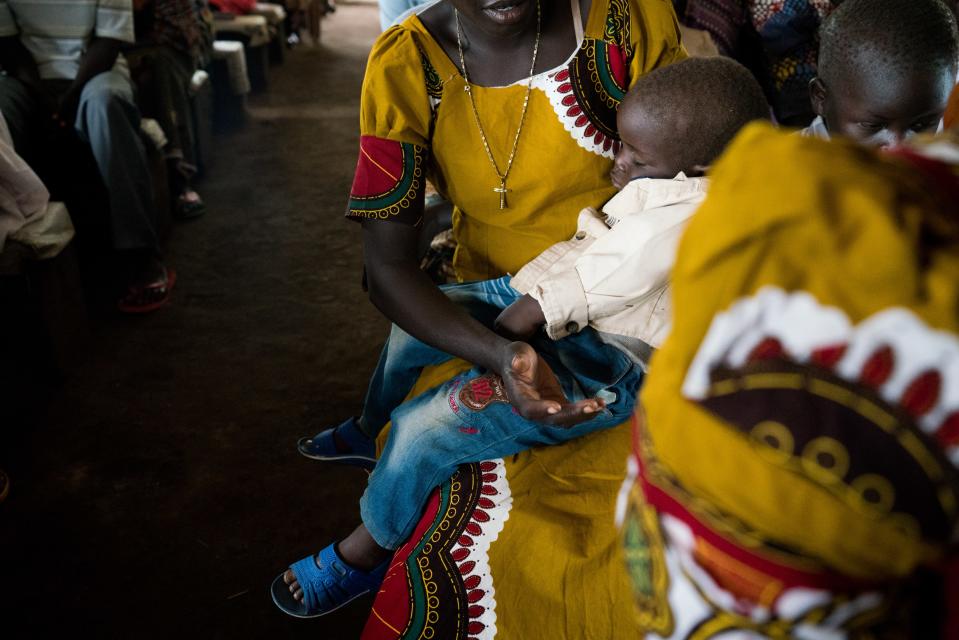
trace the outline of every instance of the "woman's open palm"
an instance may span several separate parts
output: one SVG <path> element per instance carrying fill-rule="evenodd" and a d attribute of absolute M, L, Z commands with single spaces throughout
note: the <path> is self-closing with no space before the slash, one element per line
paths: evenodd
<path fill-rule="evenodd" d="M 606 405 L 601 399 L 593 398 L 570 402 L 550 367 L 536 352 L 530 345 L 522 342 L 513 342 L 508 346 L 509 361 L 502 369 L 501 375 L 511 403 L 522 416 L 528 420 L 561 426 L 570 427 L 590 419 Z"/>

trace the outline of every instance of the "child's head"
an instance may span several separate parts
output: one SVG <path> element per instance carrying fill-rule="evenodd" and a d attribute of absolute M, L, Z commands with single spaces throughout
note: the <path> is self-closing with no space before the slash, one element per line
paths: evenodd
<path fill-rule="evenodd" d="M 936 130 L 956 79 L 959 48 L 956 21 L 948 5 L 942 0 L 846 0 L 823 22 L 817 76 L 810 85 L 813 108 L 824 120 L 827 129 L 834 135 L 843 135 L 868 145 L 882 147 L 894 145 L 916 132 Z"/>
<path fill-rule="evenodd" d="M 680 172 L 695 175 L 701 174 L 723 150 L 739 130 L 750 121 L 769 118 L 769 107 L 762 91 L 756 80 L 746 68 L 728 58 L 692 58 L 653 71 L 639 79 L 620 105 L 617 120 L 622 146 L 616 156 L 611 178 L 616 188 L 622 188 L 631 180 L 638 178 L 671 178 Z"/>

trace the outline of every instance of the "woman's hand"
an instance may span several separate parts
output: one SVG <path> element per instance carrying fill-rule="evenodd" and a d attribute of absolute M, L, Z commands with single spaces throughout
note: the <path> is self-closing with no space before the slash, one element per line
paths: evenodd
<path fill-rule="evenodd" d="M 364 243 L 370 298 L 386 316 L 410 334 L 428 344 L 498 374 L 503 380 L 512 405 L 525 419 L 560 426 L 572 426 L 590 419 L 606 405 L 600 399 L 590 399 L 570 403 L 552 371 L 527 343 L 511 342 L 482 325 L 449 300 L 418 267 L 417 249 L 418 229 L 399 224 L 373 222 L 364 225 Z"/>
<path fill-rule="evenodd" d="M 512 342 L 505 347 L 501 355 L 502 364 L 498 372 L 503 380 L 510 402 L 519 413 L 528 420 L 564 427 L 571 427 L 591 419 L 594 415 L 605 407 L 605 402 L 597 398 L 586 399 L 573 403 L 565 395 L 555 375 L 547 364 L 530 345 L 522 342 Z"/>
<path fill-rule="evenodd" d="M 537 332 L 547 321 L 539 302 L 528 294 L 526 294 L 503 310 L 495 320 L 495 327 L 498 333 L 513 340 L 526 340 Z"/>

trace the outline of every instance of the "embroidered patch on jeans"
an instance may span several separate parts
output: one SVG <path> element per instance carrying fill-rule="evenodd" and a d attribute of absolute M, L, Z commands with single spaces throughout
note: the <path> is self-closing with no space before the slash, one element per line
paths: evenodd
<path fill-rule="evenodd" d="M 459 398 L 461 403 L 472 410 L 479 411 L 483 410 L 495 402 L 510 403 L 501 378 L 497 374 L 489 373 L 478 377 L 468 382 L 459 393 Z"/>

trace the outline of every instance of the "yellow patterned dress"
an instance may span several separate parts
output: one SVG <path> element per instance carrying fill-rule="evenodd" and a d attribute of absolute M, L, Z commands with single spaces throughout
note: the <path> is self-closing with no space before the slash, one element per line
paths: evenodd
<path fill-rule="evenodd" d="M 711 192 L 683 237 L 673 276 L 674 320 L 672 335 L 654 357 L 640 401 L 633 465 L 636 481 L 624 495 L 628 565 L 635 585 L 636 614 L 648 638 L 707 640 L 713 638 L 936 638 L 942 622 L 928 612 L 950 612 L 952 633 L 957 632 L 959 509 L 959 223 L 954 216 L 959 190 L 959 145 L 943 138 L 920 152 L 883 157 L 844 141 L 824 142 L 756 125 L 742 133 L 712 173 Z M 919 589 L 923 570 L 937 588 Z"/>
<path fill-rule="evenodd" d="M 458 248 L 453 262 L 460 280 L 490 279 L 514 272 L 551 245 L 574 234 L 578 212 L 586 206 L 601 206 L 614 192 L 608 176 L 618 144 L 615 115 L 619 103 L 634 80 L 652 69 L 685 57 L 669 0 L 593 0 L 581 45 L 561 66 L 534 76 L 528 111 L 507 185 L 507 209 L 499 209 L 499 181 L 485 153 L 461 73 L 415 15 L 383 33 L 372 49 L 361 101 L 361 149 L 349 205 L 348 217 L 419 225 L 426 177 L 454 204 L 454 232 Z M 472 92 L 493 156 L 504 167 L 519 124 L 527 80 L 503 87 L 475 87 Z M 558 0 L 555 11 L 567 10 L 565 0 Z"/>

